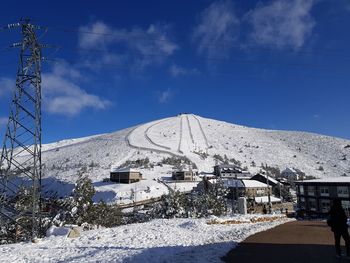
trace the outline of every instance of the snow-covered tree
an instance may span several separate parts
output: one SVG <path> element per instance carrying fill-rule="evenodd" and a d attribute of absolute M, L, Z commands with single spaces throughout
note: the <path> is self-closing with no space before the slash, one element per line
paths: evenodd
<path fill-rule="evenodd" d="M 94 188 L 91 180 L 87 176 L 83 174 L 79 174 L 79 177 L 75 185 L 75 189 L 73 191 L 73 196 L 71 212 L 75 222 L 78 224 L 80 224 L 88 220 L 89 211 L 92 207 L 93 205 L 93 201 L 92 199 L 95 193 L 95 189 Z"/>
<path fill-rule="evenodd" d="M 202 191 L 197 194 L 193 201 L 194 203 L 194 209 L 195 209 L 194 213 L 199 217 L 204 217 L 210 215 L 215 215 L 219 216 L 225 213 L 227 209 L 226 197 L 229 191 L 225 187 L 222 180 L 218 179 L 216 183 L 212 183 L 206 191 Z"/>
<path fill-rule="evenodd" d="M 91 209 L 93 205 L 93 201 L 92 199 L 95 193 L 95 190 L 92 184 L 92 182 L 83 172 L 79 172 L 79 176 L 74 188 L 72 196 L 55 202 L 55 206 L 57 207 L 57 213 L 52 220 L 52 224 L 59 226 L 69 223 L 81 225 L 82 223 L 87 221 Z"/>
<path fill-rule="evenodd" d="M 186 194 L 181 193 L 178 191 L 172 191 L 167 195 L 163 195 L 161 199 L 160 207 L 157 208 L 156 214 L 161 217 L 166 218 L 173 218 L 186 217 L 187 215 L 187 210 L 186 212 L 187 204 L 187 199 L 185 195 Z"/>

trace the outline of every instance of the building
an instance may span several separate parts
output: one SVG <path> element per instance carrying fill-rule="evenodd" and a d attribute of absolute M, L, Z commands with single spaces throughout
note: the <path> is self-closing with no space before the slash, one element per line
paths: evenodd
<path fill-rule="evenodd" d="M 289 181 L 295 181 L 301 179 L 300 177 L 300 175 L 301 177 L 300 172 L 299 172 L 292 168 L 287 168 L 281 172 L 281 176 L 282 178 L 286 178 L 288 182 Z"/>
<path fill-rule="evenodd" d="M 343 207 L 349 216 L 350 204 L 350 198 L 349 194 L 350 184 L 350 177 L 334 177 L 330 178 L 319 179 L 300 181 L 296 182 L 297 190 L 297 198 L 298 206 L 299 210 L 308 214 L 325 214 L 329 212 L 333 200 L 337 198 L 341 199 L 341 202 Z"/>
<path fill-rule="evenodd" d="M 214 168 L 214 175 L 218 176 L 216 177 L 227 178 L 236 178 L 240 179 L 249 178 L 251 177 L 251 174 L 247 171 L 242 170 L 241 168 L 234 165 L 226 164 L 222 164 L 220 165 L 215 165 Z"/>
<path fill-rule="evenodd" d="M 228 195 L 229 198 L 233 198 L 246 197 L 255 198 L 256 202 L 259 203 L 263 202 L 265 203 L 269 200 L 268 196 L 270 195 L 270 201 L 274 202 L 278 202 L 282 201 L 278 198 L 276 198 L 271 195 L 272 191 L 272 187 L 264 183 L 254 180 L 239 179 L 229 178 L 223 178 L 222 181 L 225 187 L 229 189 L 230 191 Z M 196 190 L 206 191 L 212 187 L 212 185 L 216 183 L 218 179 L 212 179 L 204 178 L 202 182 L 197 185 Z M 235 194 L 237 189 L 237 195 Z"/>
<path fill-rule="evenodd" d="M 172 172 L 172 179 L 175 180 L 176 180 L 193 181 L 194 177 L 194 175 L 193 171 L 189 170 L 189 171 L 182 170 L 180 171 L 176 171 Z"/>
<path fill-rule="evenodd" d="M 244 197 L 245 195 L 245 187 L 243 183 L 243 180 L 239 179 L 231 178 L 223 178 L 222 180 L 224 184 L 225 187 L 229 189 L 230 193 L 229 194 L 229 198 L 235 197 L 234 198 Z M 236 195 L 236 191 L 237 189 L 237 193 Z"/>
<path fill-rule="evenodd" d="M 251 180 L 255 180 L 266 184 L 268 183 L 268 185 L 273 187 L 281 185 L 279 184 L 281 183 L 277 181 L 277 180 L 270 176 L 266 176 L 268 175 L 261 173 L 259 173 L 257 174 L 252 177 L 251 176 Z"/>
<path fill-rule="evenodd" d="M 114 182 L 122 183 L 126 183 L 128 184 L 140 181 L 141 179 L 142 181 L 142 174 L 138 171 L 134 169 L 130 168 L 112 168 L 110 172 L 110 180 Z"/>
<path fill-rule="evenodd" d="M 254 180 L 240 179 L 235 179 L 225 178 L 227 179 L 223 179 L 224 185 L 229 189 L 231 194 L 229 195 L 232 195 L 236 197 L 236 188 L 237 190 L 237 197 L 253 197 L 266 196 L 271 195 L 272 191 L 272 187 L 267 185 L 267 184 Z"/>
<path fill-rule="evenodd" d="M 254 180 L 242 180 L 243 183 L 245 188 L 245 196 L 250 197 L 256 197 L 263 196 L 267 196 L 272 194 L 272 186 L 268 186 L 267 184 Z"/>

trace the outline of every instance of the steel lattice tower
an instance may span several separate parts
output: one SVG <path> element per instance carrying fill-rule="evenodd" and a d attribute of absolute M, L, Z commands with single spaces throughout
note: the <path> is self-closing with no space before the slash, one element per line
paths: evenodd
<path fill-rule="evenodd" d="M 10 109 L 7 127 L 1 154 L 0 165 L 0 184 L 1 190 L 0 206 L 0 218 L 2 221 L 16 226 L 16 235 L 19 230 L 26 233 L 24 239 L 34 238 L 40 235 L 41 215 L 41 182 L 42 172 L 41 149 L 41 138 L 42 134 L 41 121 L 41 46 L 38 42 L 36 34 L 36 30 L 41 28 L 30 23 L 29 19 L 25 19 L 18 23 L 9 25 L 5 28 L 20 28 L 22 35 L 22 41 L 11 46 L 20 48 L 19 62 L 14 93 Z M 20 201 L 19 196 L 23 198 Z"/>

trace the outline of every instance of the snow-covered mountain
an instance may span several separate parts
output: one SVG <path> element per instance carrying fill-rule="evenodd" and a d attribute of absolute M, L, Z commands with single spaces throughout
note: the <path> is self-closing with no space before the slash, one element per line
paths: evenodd
<path fill-rule="evenodd" d="M 44 189 L 48 190 L 57 191 L 61 194 L 68 194 L 77 178 L 79 171 L 84 171 L 93 181 L 99 193 L 96 198 L 100 197 L 109 200 L 119 200 L 130 195 L 130 185 L 120 185 L 101 182 L 105 178 L 109 178 L 110 167 L 118 167 L 127 161 L 148 158 L 154 166 L 153 168 L 141 169 L 145 180 L 132 186 L 139 192 L 139 198 L 150 198 L 149 192 L 161 194 L 167 191 L 167 187 L 161 183 L 156 182 L 157 178 L 171 177 L 171 167 L 167 165 L 160 166 L 156 165 L 164 158 L 174 156 L 185 156 L 198 166 L 199 172 L 212 172 L 215 161 L 214 155 L 219 155 L 224 158 L 238 160 L 252 172 L 258 171 L 262 163 L 282 169 L 289 167 L 295 167 L 308 174 L 316 177 L 350 175 L 350 141 L 338 138 L 303 132 L 280 131 L 251 128 L 206 118 L 191 114 L 182 114 L 177 116 L 154 121 L 134 127 L 111 133 L 76 139 L 60 141 L 60 142 L 43 145 L 44 179 Z M 57 187 L 57 183 L 67 183 L 63 186 Z"/>

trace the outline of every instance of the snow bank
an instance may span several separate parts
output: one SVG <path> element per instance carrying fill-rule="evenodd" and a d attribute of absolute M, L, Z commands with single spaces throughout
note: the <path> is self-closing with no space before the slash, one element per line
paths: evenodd
<path fill-rule="evenodd" d="M 83 232 L 81 237 L 73 239 L 68 239 L 64 237 L 53 237 L 42 240 L 38 243 L 24 243 L 0 246 L 1 257 L 0 262 L 103 262 L 174 262 L 204 262 L 220 262 L 219 258 L 227 253 L 230 249 L 250 235 L 271 228 L 288 220 L 286 218 L 270 222 L 246 223 L 234 225 L 214 224 L 210 225 L 206 219 L 160 219 L 140 224 L 125 225 L 120 227 Z M 250 221 L 251 215 L 231 217 L 233 219 Z"/>
<path fill-rule="evenodd" d="M 46 232 L 46 237 L 57 236 L 63 236 L 67 237 L 69 233 L 72 230 L 69 228 L 65 227 L 61 227 L 51 226 Z"/>

